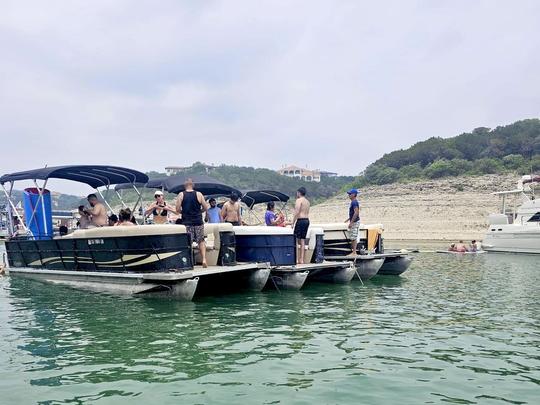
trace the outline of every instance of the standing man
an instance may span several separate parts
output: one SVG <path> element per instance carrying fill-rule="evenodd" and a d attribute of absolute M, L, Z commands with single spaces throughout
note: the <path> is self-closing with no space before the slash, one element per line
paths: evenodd
<path fill-rule="evenodd" d="M 95 194 L 91 194 L 87 196 L 87 200 L 91 208 L 83 210 L 85 213 L 91 217 L 90 225 L 97 227 L 108 226 L 108 217 L 107 210 L 104 205 L 100 202 Z"/>
<path fill-rule="evenodd" d="M 349 224 L 349 238 L 351 242 L 351 255 L 357 254 L 357 241 L 360 222 L 360 218 L 359 211 L 360 205 L 358 199 L 357 201 L 358 190 L 353 188 L 347 192 L 348 195 L 351 202 L 349 208 L 349 217 L 345 222 Z"/>
<path fill-rule="evenodd" d="M 230 223 L 234 226 L 238 226 L 242 225 L 241 212 L 241 208 L 238 195 L 236 192 L 232 192 L 229 201 L 225 202 L 221 211 L 221 217 L 223 221 Z"/>
<path fill-rule="evenodd" d="M 220 223 L 221 221 L 221 209 L 217 206 L 217 202 L 215 198 L 212 198 L 208 201 L 210 206 L 206 213 L 205 222 L 210 223 Z"/>
<path fill-rule="evenodd" d="M 297 264 L 304 264 L 305 246 L 305 242 L 309 226 L 309 217 L 310 203 L 306 197 L 306 190 L 304 187 L 300 187 L 297 191 L 297 199 L 295 205 L 295 211 L 293 220 L 294 228 L 294 234 L 299 243 L 298 257 Z"/>
<path fill-rule="evenodd" d="M 194 190 L 194 184 L 192 178 L 187 178 L 184 184 L 185 190 L 179 194 L 176 203 L 176 210 L 181 216 L 183 225 L 185 225 L 188 232 L 191 236 L 192 242 L 197 243 L 201 254 L 203 268 L 207 268 L 206 255 L 206 246 L 204 236 L 204 231 L 203 212 L 207 212 L 208 206 L 202 194 Z"/>

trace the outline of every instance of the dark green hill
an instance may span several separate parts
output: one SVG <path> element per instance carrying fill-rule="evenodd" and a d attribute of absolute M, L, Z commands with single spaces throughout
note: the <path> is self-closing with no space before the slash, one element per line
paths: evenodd
<path fill-rule="evenodd" d="M 514 172 L 525 174 L 540 170 L 540 119 L 527 119 L 505 126 L 500 126 L 492 130 L 488 128 L 478 128 L 469 133 L 465 133 L 451 138 L 432 137 L 425 141 L 419 142 L 407 149 L 398 150 L 387 154 L 368 166 L 362 175 L 357 178 L 354 183 L 358 186 L 366 184 L 383 184 L 425 178 L 437 178 L 464 175 L 475 175 Z"/>

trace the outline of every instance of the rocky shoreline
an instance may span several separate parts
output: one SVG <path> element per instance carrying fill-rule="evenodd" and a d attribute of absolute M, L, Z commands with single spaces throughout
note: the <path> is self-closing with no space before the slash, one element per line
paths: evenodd
<path fill-rule="evenodd" d="M 487 227 L 488 214 L 499 211 L 499 198 L 490 193 L 497 191 L 515 189 L 519 175 L 485 175 L 434 180 L 428 180 L 402 184 L 392 184 L 380 186 L 371 186 L 363 188 L 360 195 L 362 223 L 380 223 L 384 225 L 385 237 L 390 240 L 459 240 L 482 239 Z M 310 215 L 312 222 L 343 222 L 347 216 L 349 203 L 346 195 L 335 197 L 312 207 Z"/>

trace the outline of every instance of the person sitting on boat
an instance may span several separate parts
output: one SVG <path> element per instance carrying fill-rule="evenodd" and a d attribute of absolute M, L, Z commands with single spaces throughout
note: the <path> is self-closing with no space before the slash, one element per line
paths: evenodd
<path fill-rule="evenodd" d="M 278 215 L 274 212 L 275 208 L 275 203 L 271 201 L 267 203 L 267 210 L 265 214 L 265 224 L 268 226 L 279 226 L 279 224 Z"/>
<path fill-rule="evenodd" d="M 350 200 L 349 213 L 349 218 L 344 222 L 348 223 L 349 233 L 349 238 L 351 242 L 351 255 L 355 255 L 357 252 L 357 242 L 358 234 L 360 223 L 360 217 L 359 212 L 360 206 L 359 202 L 357 198 L 358 194 L 358 190 L 354 188 L 347 192 Z"/>
<path fill-rule="evenodd" d="M 238 226 L 242 225 L 241 208 L 238 195 L 236 192 L 232 192 L 229 201 L 225 202 L 221 211 L 221 219 L 225 222 L 231 223 L 234 226 Z"/>
<path fill-rule="evenodd" d="M 113 214 L 109 216 L 108 221 L 108 225 L 111 226 L 116 226 L 116 225 L 118 222 L 118 216 L 115 214 Z"/>
<path fill-rule="evenodd" d="M 472 252 L 478 252 L 479 248 L 478 250 L 477 242 L 476 240 L 472 240 L 470 245 L 469 247 L 469 251 Z"/>
<path fill-rule="evenodd" d="M 107 211 L 104 205 L 100 202 L 95 194 L 90 194 L 87 198 L 88 203 L 89 203 L 91 208 L 84 209 L 84 212 L 91 217 L 91 225 L 96 227 L 100 227 L 108 225 L 108 216 Z"/>
<path fill-rule="evenodd" d="M 452 243 L 449 248 L 448 251 L 451 252 L 455 252 L 457 251 L 456 244 L 454 243 Z"/>
<path fill-rule="evenodd" d="M 464 240 L 460 240 L 456 247 L 456 252 L 463 253 L 469 252 L 468 251 L 468 250 L 463 241 Z"/>
<path fill-rule="evenodd" d="M 285 217 L 282 212 L 275 214 L 275 203 L 271 201 L 267 203 L 267 210 L 265 214 L 265 222 L 267 226 L 274 226 L 285 227 L 286 225 L 290 225 L 290 223 L 286 222 Z"/>
<path fill-rule="evenodd" d="M 79 229 L 87 229 L 92 226 L 91 225 L 91 220 L 89 215 L 85 212 L 85 208 L 83 204 L 78 207 L 78 212 L 80 216 L 78 223 L 78 224 Z"/>
<path fill-rule="evenodd" d="M 181 216 L 181 224 L 185 225 L 187 232 L 190 234 L 192 242 L 198 243 L 199 250 L 202 258 L 202 265 L 205 269 L 207 267 L 206 256 L 206 246 L 204 234 L 204 225 L 202 213 L 208 211 L 208 206 L 202 193 L 194 190 L 194 181 L 189 177 L 184 184 L 184 191 L 179 194 L 176 203 L 176 210 Z"/>
<path fill-rule="evenodd" d="M 124 208 L 119 211 L 118 220 L 118 224 L 117 222 L 116 226 L 135 226 L 136 224 L 132 222 L 133 215 L 132 214 L 131 210 L 128 208 Z"/>
<path fill-rule="evenodd" d="M 169 212 L 176 213 L 176 209 L 168 204 L 164 199 L 164 195 L 162 191 L 158 190 L 154 193 L 155 202 L 149 206 L 147 210 L 144 213 L 147 217 L 151 212 L 153 216 L 153 222 L 156 224 L 163 224 L 168 223 L 168 218 Z"/>
<path fill-rule="evenodd" d="M 208 209 L 205 216 L 205 222 L 210 223 L 220 223 L 221 221 L 221 210 L 222 209 L 217 206 L 217 202 L 215 198 L 210 198 L 208 201 L 210 207 Z"/>

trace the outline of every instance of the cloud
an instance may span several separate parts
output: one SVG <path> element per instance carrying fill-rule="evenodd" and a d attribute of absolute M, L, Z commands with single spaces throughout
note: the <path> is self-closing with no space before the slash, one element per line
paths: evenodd
<path fill-rule="evenodd" d="M 451 136 L 478 126 L 494 126 L 537 115 L 540 102 L 540 27 L 540 5 L 535 1 L 506 2 L 500 1 L 439 1 L 336 2 L 318 1 L 283 2 L 221 1 L 197 2 L 59 1 L 8 1 L 0 17 L 0 133 L 2 144 L 15 153 L 5 153 L 0 164 L 1 172 L 62 163 L 114 163 L 147 170 L 162 170 L 164 166 L 199 161 L 273 167 L 289 162 L 354 175 L 385 152 L 434 136 Z"/>

